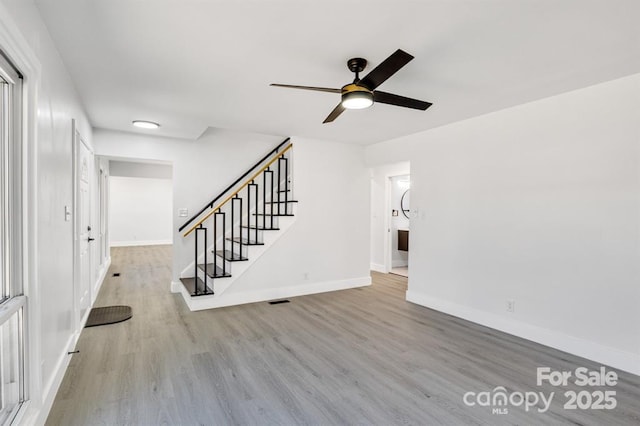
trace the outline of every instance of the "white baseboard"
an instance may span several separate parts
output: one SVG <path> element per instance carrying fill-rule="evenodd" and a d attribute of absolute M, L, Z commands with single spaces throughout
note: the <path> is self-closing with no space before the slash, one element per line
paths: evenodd
<path fill-rule="evenodd" d="M 382 273 L 386 273 L 388 272 L 385 267 L 385 265 L 374 263 L 370 263 L 370 270 Z"/>
<path fill-rule="evenodd" d="M 215 293 L 219 296 L 232 286 L 234 282 L 242 276 L 245 272 L 249 270 L 256 261 L 269 250 L 271 246 L 288 232 L 293 226 L 297 219 L 297 216 L 282 216 L 277 218 L 277 224 L 278 232 L 266 232 L 262 231 L 262 239 L 263 245 L 245 246 L 247 261 L 234 263 L 231 269 L 232 276 L 218 282 Z M 195 261 L 191 261 L 180 273 L 180 277 L 193 277 L 194 271 Z M 204 263 L 204 254 L 200 254 L 198 258 L 198 263 Z M 298 211 L 295 203 L 292 211 L 294 215 Z M 208 249 L 212 250 L 214 246 L 212 242 Z"/>
<path fill-rule="evenodd" d="M 495 314 L 442 300 L 419 293 L 407 291 L 406 296 L 407 301 L 473 322 L 485 326 L 566 352 L 634 374 L 640 375 L 640 355 L 624 351 L 597 343 L 558 332 L 500 316 Z"/>
<path fill-rule="evenodd" d="M 228 293 L 218 296 L 207 296 L 193 297 L 189 296 L 184 286 L 180 285 L 179 291 L 182 293 L 189 308 L 193 311 L 238 305 L 265 301 L 277 299 L 301 296 L 334 291 L 343 290 L 371 285 L 371 276 L 357 278 L 300 285 L 285 287 L 273 288 L 262 290 L 248 292 L 232 293 Z"/>
<path fill-rule="evenodd" d="M 173 242 L 173 240 L 149 240 L 145 241 L 128 241 L 110 242 L 110 247 L 122 247 L 139 246 L 162 245 L 171 245 Z"/>
<path fill-rule="evenodd" d="M 89 316 L 90 311 L 94 304 L 98 293 L 104 281 L 111 262 L 110 256 L 99 273 L 98 279 L 93 287 L 92 292 L 95 290 L 95 294 L 92 294 L 91 306 L 87 310 L 83 318 L 81 318 L 79 330 L 71 335 L 68 341 L 64 351 L 61 355 L 56 366 L 54 374 L 49 382 L 43 388 L 42 405 L 35 416 L 36 418 L 34 424 L 41 425 L 45 423 L 69 364 L 72 356 L 67 353 L 73 351 Z"/>
<path fill-rule="evenodd" d="M 179 293 L 181 292 L 181 288 L 185 288 L 184 287 L 181 282 L 171 281 L 170 285 L 170 289 L 171 293 Z"/>
<path fill-rule="evenodd" d="M 75 346 L 78 336 L 74 333 L 68 340 L 67 344 L 64 351 L 59 358 L 52 377 L 47 384 L 43 385 L 42 404 L 36 415 L 35 425 L 44 425 L 48 416 L 50 411 L 71 359 L 72 355 L 67 354 L 71 352 Z"/>
<path fill-rule="evenodd" d="M 93 307 L 93 305 L 101 288 L 107 273 L 111 264 L 111 257 L 109 256 L 100 271 L 99 271 L 97 280 L 93 287 L 92 292 L 91 303 Z"/>
<path fill-rule="evenodd" d="M 407 261 L 405 260 L 393 260 L 392 262 L 392 266 L 393 268 L 398 267 L 407 267 L 408 265 Z"/>

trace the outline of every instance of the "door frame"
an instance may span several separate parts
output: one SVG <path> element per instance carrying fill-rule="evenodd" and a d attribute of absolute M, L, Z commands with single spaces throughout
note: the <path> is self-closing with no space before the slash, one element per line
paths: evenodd
<path fill-rule="evenodd" d="M 391 247 L 392 239 L 391 230 L 392 210 L 395 208 L 392 205 L 392 193 L 391 182 L 392 178 L 402 176 L 411 176 L 410 168 L 405 172 L 397 173 L 399 172 L 385 174 L 385 204 L 384 224 L 385 228 L 384 245 L 384 263 L 385 273 L 389 273 L 393 267 L 392 260 L 392 251 Z"/>
<path fill-rule="evenodd" d="M 98 211 L 99 233 L 98 235 L 100 246 L 98 250 L 99 256 L 99 266 L 103 267 L 106 260 L 106 249 L 105 244 L 106 236 L 106 177 L 104 169 L 100 166 L 97 171 L 98 183 Z"/>
<path fill-rule="evenodd" d="M 81 285 L 80 280 L 81 276 L 80 271 L 80 239 L 79 241 L 81 219 L 79 213 L 80 208 L 78 204 L 79 194 L 78 175 L 79 177 L 78 162 L 80 143 L 87 149 L 92 157 L 95 158 L 92 148 L 84 141 L 79 132 L 77 125 L 76 120 L 72 118 L 72 152 L 73 164 L 72 169 L 73 201 L 72 205 L 73 227 L 73 311 L 75 331 L 78 336 L 88 317 L 90 310 L 89 308 L 82 318 L 80 317 L 81 309 L 79 301 Z M 91 306 L 93 287 L 91 282 L 92 276 L 92 249 L 90 246 L 88 255 L 89 269 L 88 277 L 89 281 L 87 288 L 89 289 L 89 303 Z M 89 210 L 88 214 L 91 219 L 92 207 L 93 203 L 91 197 L 94 189 L 92 183 L 93 179 L 89 178 Z M 93 161 L 88 161 L 89 167 L 93 167 Z M 89 176 L 92 176 L 92 170 L 89 170 Z"/>
<path fill-rule="evenodd" d="M 96 214 L 92 217 L 96 226 L 97 233 L 94 233 L 96 240 L 100 244 L 93 247 L 94 256 L 92 258 L 97 260 L 93 267 L 93 285 L 91 297 L 92 306 L 97 297 L 110 263 L 109 247 L 108 240 L 108 232 L 109 222 L 108 218 L 109 196 L 109 177 L 108 168 L 103 157 L 94 155 L 95 184 L 93 200 Z"/>

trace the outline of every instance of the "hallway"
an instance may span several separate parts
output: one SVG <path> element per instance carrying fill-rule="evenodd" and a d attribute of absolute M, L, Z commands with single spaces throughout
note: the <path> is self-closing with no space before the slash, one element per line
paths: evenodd
<path fill-rule="evenodd" d="M 536 366 L 567 370 L 582 366 L 597 370 L 597 364 L 403 301 L 407 283 L 404 277 L 374 273 L 371 287 L 293 298 L 291 303 L 272 305 L 265 302 L 207 311 L 189 312 L 179 295 L 169 293 L 171 246 L 112 248 L 112 265 L 95 305 L 127 304 L 133 307 L 133 318 L 126 322 L 84 330 L 51 411 L 47 425 L 133 424 L 137 425 L 186 424 L 554 424 L 573 422 L 587 425 L 608 424 L 635 424 L 640 418 L 640 379 L 619 371 L 616 410 L 563 410 L 563 391 L 579 387 L 536 387 Z M 534 390 L 557 393 L 549 411 L 545 413 L 510 406 L 508 415 L 492 415 L 490 407 L 467 407 L 462 400 L 466 391 L 488 391 L 503 385 L 510 391 Z"/>

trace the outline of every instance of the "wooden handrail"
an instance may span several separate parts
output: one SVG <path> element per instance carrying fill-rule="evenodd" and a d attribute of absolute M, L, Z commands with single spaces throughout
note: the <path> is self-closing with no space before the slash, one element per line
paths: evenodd
<path fill-rule="evenodd" d="M 195 220 L 203 213 L 209 208 L 212 208 L 215 203 L 247 176 L 256 168 L 274 154 L 278 152 L 280 148 L 289 142 L 291 138 L 287 138 L 268 153 L 243 174 L 243 175 L 238 178 L 217 196 L 203 207 L 200 211 L 195 214 L 182 225 L 178 230 L 180 232 L 184 229 Z"/>
<path fill-rule="evenodd" d="M 186 237 L 189 235 L 205 221 L 214 214 L 218 210 L 234 197 L 252 181 L 268 168 L 272 164 L 285 153 L 292 148 L 293 144 L 291 143 L 284 149 L 280 152 L 276 153 L 275 156 L 250 178 L 245 181 L 241 186 L 228 196 L 225 200 L 220 203 L 189 229 L 182 237 Z"/>

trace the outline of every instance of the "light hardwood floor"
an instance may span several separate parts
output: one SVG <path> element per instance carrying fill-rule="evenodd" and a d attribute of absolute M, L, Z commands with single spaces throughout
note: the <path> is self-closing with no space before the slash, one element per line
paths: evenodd
<path fill-rule="evenodd" d="M 372 287 L 293 298 L 289 304 L 272 305 L 262 303 L 190 313 L 179 295 L 169 293 L 171 250 L 169 246 L 113 248 L 111 269 L 95 305 L 127 304 L 133 306 L 133 318 L 123 323 L 84 329 L 77 346 L 81 353 L 74 355 L 48 418 L 47 425 L 127 425 L 326 424 L 430 425 L 503 424 L 537 425 L 556 424 L 611 425 L 638 425 L 640 421 L 640 377 L 622 373 L 615 389 L 618 407 L 612 410 L 563 410 L 564 392 L 579 387 L 536 387 L 536 367 L 545 366 L 560 370 L 572 370 L 578 367 L 599 368 L 595 363 L 406 302 L 406 278 L 374 273 Z M 509 393 L 533 391 L 556 392 L 550 410 L 544 413 L 511 406 L 505 415 L 492 414 L 490 407 L 468 406 L 463 403 L 464 392 L 490 391 L 503 385 Z M 122 274 L 117 278 L 111 276 L 114 271 Z"/>

